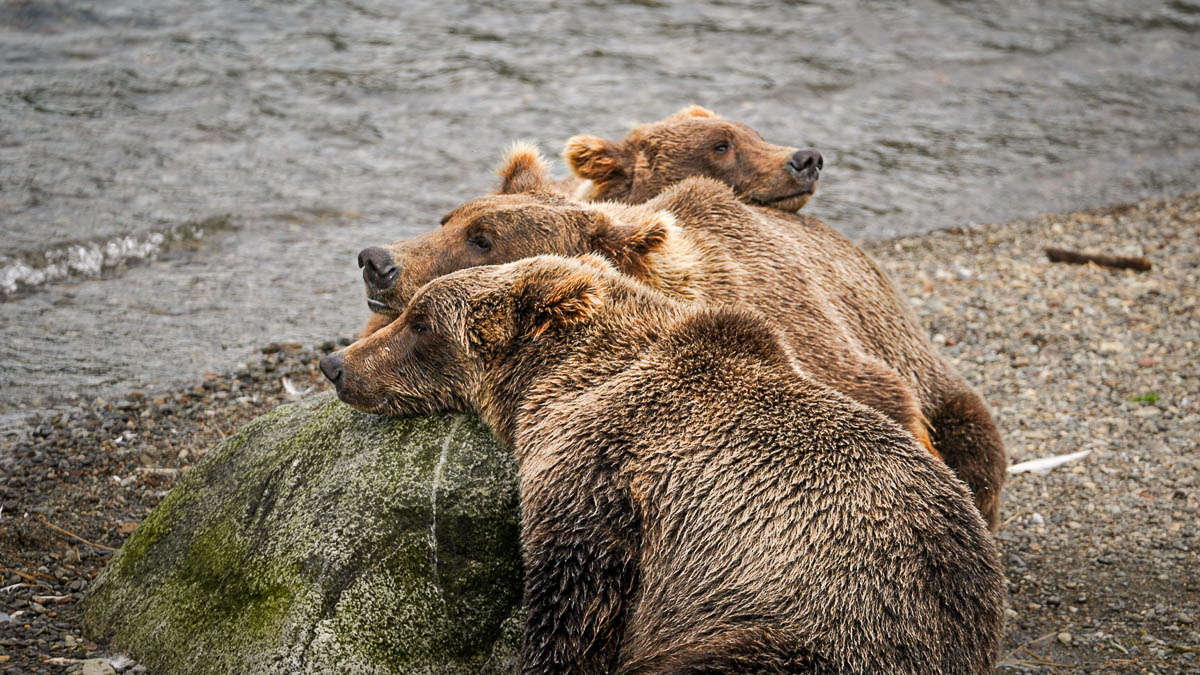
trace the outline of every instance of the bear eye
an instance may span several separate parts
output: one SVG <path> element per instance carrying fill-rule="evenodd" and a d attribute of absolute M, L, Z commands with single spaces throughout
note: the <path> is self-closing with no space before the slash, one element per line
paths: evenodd
<path fill-rule="evenodd" d="M 718 154 L 723 154 L 729 151 L 731 147 L 729 142 L 725 141 L 721 141 L 714 146 L 713 151 Z"/>
<path fill-rule="evenodd" d="M 408 327 L 413 334 L 424 334 L 430 332 L 430 326 L 425 320 L 418 318 L 410 320 Z"/>
<path fill-rule="evenodd" d="M 477 249 L 482 252 L 490 251 L 492 247 L 492 242 L 486 235 L 479 233 L 472 235 L 467 242 Z"/>

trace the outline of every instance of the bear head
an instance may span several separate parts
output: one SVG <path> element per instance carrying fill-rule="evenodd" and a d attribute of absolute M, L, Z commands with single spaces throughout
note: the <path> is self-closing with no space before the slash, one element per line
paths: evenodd
<path fill-rule="evenodd" d="M 577 256 L 595 252 L 609 257 L 622 271 L 644 278 L 652 274 L 650 256 L 661 248 L 675 226 L 671 214 L 642 207 L 579 203 L 565 198 L 548 188 L 550 182 L 545 163 L 535 148 L 519 144 L 510 151 L 498 171 L 500 181 L 499 192 L 466 202 L 444 216 L 438 229 L 382 247 L 370 247 L 359 254 L 370 309 L 380 318 L 368 322 L 367 335 L 401 314 L 416 290 L 431 280 L 464 268 L 505 263 L 539 255 Z"/>
<path fill-rule="evenodd" d="M 576 136 L 568 140 L 563 154 L 573 173 L 592 182 L 591 193 L 580 196 L 595 200 L 612 200 L 635 204 L 647 201 L 675 183 L 692 176 L 704 176 L 727 183 L 743 202 L 794 212 L 802 208 L 814 192 L 824 162 L 819 152 L 811 149 L 799 149 L 767 143 L 761 135 L 747 125 L 726 120 L 699 106 L 690 106 L 663 120 L 634 127 L 622 141 L 612 141 L 593 136 Z"/>
<path fill-rule="evenodd" d="M 472 267 L 439 277 L 419 288 L 398 319 L 340 351 L 323 357 L 320 367 L 344 402 L 368 412 L 408 415 L 455 411 L 473 412 L 503 428 L 497 420 L 512 416 L 502 404 L 492 405 L 503 388 L 517 386 L 529 373 L 531 362 L 542 368 L 556 351 L 569 351 L 578 341 L 566 333 L 587 323 L 599 309 L 613 283 L 626 283 L 606 259 L 593 255 L 580 257 L 538 256 L 507 264 Z"/>

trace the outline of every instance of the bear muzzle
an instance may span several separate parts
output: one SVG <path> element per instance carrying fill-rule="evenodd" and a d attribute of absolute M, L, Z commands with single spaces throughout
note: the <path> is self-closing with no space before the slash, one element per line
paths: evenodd
<path fill-rule="evenodd" d="M 795 152 L 787 161 L 786 166 L 796 180 L 801 183 L 815 183 L 823 166 L 823 158 L 818 151 L 811 149 L 803 149 Z"/>
<path fill-rule="evenodd" d="M 322 372 L 330 382 L 334 384 L 340 398 L 341 397 L 344 383 L 344 360 L 340 352 L 334 352 L 323 357 L 320 362 L 320 368 Z"/>
<path fill-rule="evenodd" d="M 395 284 L 400 274 L 400 267 L 395 261 L 389 251 L 381 247 L 369 247 L 361 251 L 358 255 L 358 263 L 363 272 L 364 283 L 366 284 L 369 296 L 388 290 Z"/>

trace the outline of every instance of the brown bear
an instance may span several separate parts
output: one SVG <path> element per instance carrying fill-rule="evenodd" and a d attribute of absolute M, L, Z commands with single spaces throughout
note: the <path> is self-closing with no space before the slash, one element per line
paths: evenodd
<path fill-rule="evenodd" d="M 572 196 L 589 200 L 611 200 L 634 204 L 645 202 L 672 185 L 688 177 L 705 176 L 724 182 L 745 202 L 793 212 L 802 208 L 813 194 L 823 165 L 823 157 L 815 150 L 778 146 L 766 142 L 759 133 L 744 124 L 726 120 L 699 106 L 690 106 L 663 120 L 634 127 L 623 140 L 614 142 L 593 136 L 575 136 L 567 141 L 563 154 L 572 172 L 589 182 L 580 185 Z"/>
<path fill-rule="evenodd" d="M 960 482 L 895 423 L 800 374 L 769 324 L 747 311 L 677 302 L 616 271 L 604 259 L 543 256 L 499 266 L 474 267 L 439 278 L 420 288 L 398 320 L 320 363 L 343 401 L 368 412 L 408 415 L 451 411 L 476 412 L 517 456 L 528 609 L 519 670 L 523 673 L 987 673 L 994 663 L 1003 627 L 1004 582 L 991 537 Z"/>
<path fill-rule="evenodd" d="M 857 312 L 882 314 L 851 323 L 868 351 L 898 370 L 919 393 L 922 411 L 929 420 L 935 449 L 974 490 L 980 507 L 993 528 L 997 527 L 999 498 L 1006 475 L 1007 460 L 1002 438 L 984 401 L 938 353 L 911 312 L 906 299 L 864 253 L 818 219 L 786 213 L 797 211 L 807 200 L 768 199 L 785 188 L 769 189 L 765 186 L 787 185 L 787 176 L 797 177 L 801 191 L 809 183 L 792 160 L 784 160 L 791 149 L 765 144 L 757 132 L 744 125 L 728 121 L 699 106 L 690 106 L 659 122 L 637 126 L 620 142 L 578 135 L 567 142 L 563 154 L 570 168 L 579 176 L 590 181 L 575 193 L 585 199 L 608 199 L 633 204 L 647 202 L 674 183 L 692 176 L 706 176 L 727 183 L 746 204 L 773 209 L 781 231 L 790 222 L 792 231 L 807 230 L 813 242 L 828 247 L 830 255 L 854 258 L 867 276 L 860 281 L 872 288 L 866 294 L 853 282 L 842 289 L 849 316 Z M 815 169 L 822 168 L 818 154 Z M 820 255 L 820 248 L 809 255 Z"/>
<path fill-rule="evenodd" d="M 536 171 L 541 179 L 537 187 L 542 190 L 568 197 L 583 191 L 589 182 L 574 175 L 561 179 L 550 178 L 545 163 L 535 145 L 524 141 L 518 141 L 511 144 L 505 153 L 506 161 L 501 167 L 507 175 L 500 175 L 499 193 L 518 193 L 525 189 L 513 180 L 520 180 L 524 171 Z M 361 251 L 358 256 L 358 266 L 362 270 L 367 293 L 367 304 L 372 313 L 365 324 L 360 336 L 365 337 L 387 325 L 399 313 L 388 302 L 378 297 L 377 289 L 390 287 L 396 280 L 399 271 L 386 251 L 374 246 Z"/>
<path fill-rule="evenodd" d="M 791 326 L 788 345 L 798 366 L 815 379 L 893 418 L 933 452 L 927 426 L 914 391 L 894 369 L 864 351 L 836 311 L 832 311 L 825 288 L 802 275 L 790 275 L 786 266 L 753 271 L 730 258 L 728 245 L 681 241 L 670 253 L 656 254 L 672 231 L 679 231 L 672 213 L 614 205 L 578 206 L 556 195 L 535 149 L 521 146 L 513 150 L 501 174 L 501 193 L 534 195 L 528 199 L 497 197 L 470 202 L 446 217 L 440 230 L 398 244 L 393 251 L 367 249 L 361 256 L 385 261 L 395 279 L 376 302 L 401 309 L 417 286 L 445 273 L 485 262 L 506 262 L 543 253 L 581 254 L 596 250 L 618 261 L 625 271 L 680 298 L 693 301 L 743 302 L 750 286 L 773 282 L 787 295 L 760 309 L 788 311 Z M 595 230 L 589 242 L 579 236 L 577 220 L 581 215 L 589 226 L 612 225 L 606 231 Z M 727 188 L 719 187 L 726 200 L 735 203 Z M 567 215 L 567 222 L 552 220 L 556 212 Z M 654 277 L 664 275 L 679 276 L 668 282 Z"/>
<path fill-rule="evenodd" d="M 930 433 L 933 448 L 970 487 L 986 520 L 995 528 L 1006 463 L 1002 442 L 981 400 L 950 365 L 938 356 L 898 291 L 863 251 L 816 219 L 797 229 L 788 216 L 775 210 L 752 208 L 739 201 L 728 186 L 709 179 L 693 178 L 676 185 L 645 205 L 570 201 L 547 189 L 546 167 L 533 148 L 516 148 L 501 166 L 499 194 L 473 200 L 444 216 L 441 228 L 407 240 L 365 250 L 362 255 L 389 272 L 383 282 L 366 281 L 374 309 L 396 316 L 419 286 L 434 278 L 465 267 L 507 262 L 540 254 L 577 255 L 594 252 L 610 257 L 622 271 L 674 297 L 698 302 L 736 304 L 760 311 L 779 328 L 789 348 L 810 377 L 880 411 L 909 429 L 921 441 Z M 921 422 L 928 417 L 929 433 Z"/>

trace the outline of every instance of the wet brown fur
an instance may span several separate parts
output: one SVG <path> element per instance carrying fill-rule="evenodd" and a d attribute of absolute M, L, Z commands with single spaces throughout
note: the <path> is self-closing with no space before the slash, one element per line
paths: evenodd
<path fill-rule="evenodd" d="M 478 414 L 518 456 L 527 611 L 520 670 L 524 673 L 990 673 L 1002 631 L 1004 586 L 993 543 L 961 484 L 893 422 L 804 376 L 766 322 L 744 310 L 712 308 L 676 301 L 614 270 L 601 258 L 569 259 L 544 256 L 500 266 L 473 267 L 435 280 L 420 289 L 399 319 L 343 351 L 342 399 L 366 411 L 403 414 L 464 410 Z"/>
<path fill-rule="evenodd" d="M 713 181 L 690 181 L 667 207 L 572 202 L 546 189 L 544 164 L 519 147 L 500 168 L 501 190 L 514 189 L 521 193 L 495 195 L 470 201 L 447 215 L 440 229 L 386 247 L 402 270 L 393 288 L 375 298 L 392 307 L 403 308 L 417 288 L 431 279 L 465 267 L 506 262 L 547 253 L 574 255 L 597 252 L 613 260 L 619 270 L 677 298 L 694 302 L 743 304 L 779 320 L 796 363 L 814 379 L 880 411 L 898 422 L 934 453 L 926 421 L 913 388 L 890 366 L 865 351 L 830 301 L 841 280 L 835 272 L 822 277 L 806 274 L 791 259 L 797 253 L 784 245 L 769 256 L 745 257 L 740 253 L 771 248 L 771 234 L 760 226 L 770 224 L 737 201 L 726 187 Z M 695 198 L 707 211 L 692 211 L 685 201 Z M 489 247 L 485 252 L 477 246 L 479 236 L 486 236 Z M 675 223 L 679 213 L 687 214 L 680 226 Z"/>
<path fill-rule="evenodd" d="M 772 210 L 760 210 L 780 239 L 800 238 L 788 247 L 803 251 L 789 263 L 809 269 L 826 259 L 846 270 L 835 282 L 841 289 L 832 289 L 848 325 L 866 350 L 899 372 L 919 393 L 921 412 L 929 421 L 933 448 L 972 489 L 979 508 L 993 529 L 997 527 L 1000 495 L 1006 476 L 1007 458 L 1002 438 L 982 397 L 971 388 L 953 366 L 940 356 L 911 312 L 905 297 L 866 254 L 831 228 L 816 219 L 787 213 L 798 210 L 803 204 L 780 202 L 767 204 Z M 721 119 L 716 114 L 694 105 L 656 123 L 635 127 L 623 141 L 611 141 L 594 137 L 576 137 L 568 141 L 564 154 L 570 167 L 592 183 L 576 193 L 587 198 L 608 199 L 633 204 L 649 201 L 677 182 L 693 176 L 707 176 L 728 183 L 743 202 L 757 207 L 765 203 L 743 184 L 745 173 L 727 172 L 706 163 L 702 155 L 716 133 L 737 133 L 742 145 L 753 149 L 756 131 Z M 748 174 L 770 176 L 784 153 L 746 150 L 760 170 Z M 761 256 L 760 249 L 745 249 L 740 255 Z"/>
<path fill-rule="evenodd" d="M 929 341 L 902 294 L 869 256 L 838 232 L 814 218 L 741 203 L 728 187 L 708 179 L 692 178 L 674 186 L 646 204 L 633 206 L 613 202 L 581 203 L 555 193 L 540 161 L 521 156 L 537 150 L 525 147 L 509 155 L 499 172 L 502 176 L 514 166 L 524 167 L 532 174 L 521 179 L 534 190 L 516 195 L 495 195 L 474 200 L 447 214 L 441 229 L 387 246 L 402 268 L 399 282 L 379 299 L 400 310 L 420 284 L 463 267 L 506 262 L 545 253 L 571 255 L 598 251 L 614 260 L 618 268 L 675 297 L 694 301 L 739 304 L 761 311 L 780 328 L 799 362 L 814 378 L 896 419 L 944 460 L 970 487 L 978 507 L 991 528 L 998 526 L 998 506 L 1008 464 L 1002 439 L 983 401 Z M 473 249 L 467 241 L 477 232 L 489 233 L 492 248 L 485 252 Z"/>

